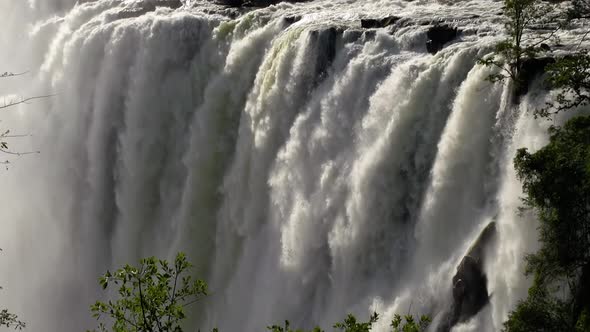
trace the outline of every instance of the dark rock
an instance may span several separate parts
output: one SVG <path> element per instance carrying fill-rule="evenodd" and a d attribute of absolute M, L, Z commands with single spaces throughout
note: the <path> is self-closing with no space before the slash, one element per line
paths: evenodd
<path fill-rule="evenodd" d="M 487 279 L 481 266 L 481 262 L 471 256 L 465 256 L 457 269 L 457 273 L 453 278 L 453 301 L 456 305 L 456 311 L 454 316 L 460 321 L 465 321 L 475 315 L 488 302 L 487 283 Z"/>
<path fill-rule="evenodd" d="M 312 31 L 311 36 L 312 37 L 310 41 L 314 43 L 317 50 L 316 53 L 318 55 L 315 66 L 315 76 L 314 85 L 317 85 L 327 77 L 330 68 L 336 56 L 337 45 L 343 34 L 344 30 L 335 27 L 332 27 L 318 31 Z"/>
<path fill-rule="evenodd" d="M 391 16 L 379 19 L 361 19 L 361 27 L 364 28 L 383 28 L 394 24 L 401 19 L 399 18 L 401 17 L 392 16 Z"/>
<path fill-rule="evenodd" d="M 218 0 L 217 3 L 230 7 L 241 7 L 245 1 L 243 0 Z"/>
<path fill-rule="evenodd" d="M 365 40 L 369 41 L 374 40 L 376 36 L 376 31 L 374 30 L 370 30 L 372 31 L 365 31 L 364 35 L 365 39 Z"/>
<path fill-rule="evenodd" d="M 535 31 L 548 32 L 552 32 L 558 28 L 555 25 L 551 24 L 540 24 L 538 25 L 531 25 L 527 27 L 529 29 Z"/>
<path fill-rule="evenodd" d="M 437 330 L 439 332 L 447 332 L 458 323 L 466 321 L 477 314 L 489 301 L 489 295 L 487 289 L 487 279 L 484 269 L 484 264 L 485 250 L 491 246 L 494 242 L 497 234 L 496 227 L 496 223 L 492 221 L 486 227 L 464 257 L 458 266 L 456 274 L 452 277 L 452 302 L 451 309 L 443 315 L 443 319 Z"/>
<path fill-rule="evenodd" d="M 521 63 L 517 72 L 517 84 L 515 84 L 514 92 L 515 102 L 522 96 L 528 92 L 529 86 L 534 79 L 540 75 L 544 74 L 546 67 L 550 64 L 555 63 L 555 59 L 552 57 L 543 57 L 539 58 L 533 58 L 523 59 Z"/>
<path fill-rule="evenodd" d="M 283 19 L 285 22 L 285 23 L 289 24 L 289 25 L 297 22 L 301 20 L 302 18 L 301 16 L 297 15 L 292 15 L 294 16 L 289 16 L 283 17 Z"/>
<path fill-rule="evenodd" d="M 220 12 L 218 11 L 212 11 L 212 13 L 221 13 L 231 19 L 235 19 L 244 14 L 244 10 L 243 12 L 242 8 L 236 7 L 229 7 L 224 10 Z"/>
<path fill-rule="evenodd" d="M 447 25 L 436 25 L 429 28 L 427 32 L 427 39 L 426 48 L 429 53 L 434 54 L 441 50 L 445 44 L 449 42 L 457 37 L 459 33 L 458 29 L 455 27 L 451 27 Z"/>
<path fill-rule="evenodd" d="M 574 294 L 573 299 L 573 317 L 579 318 L 582 314 L 585 309 L 590 309 L 590 263 L 586 263 L 581 269 L 580 275 L 578 279 L 578 286 Z"/>
<path fill-rule="evenodd" d="M 540 44 L 540 48 L 545 51 L 550 51 L 551 49 L 549 45 L 545 43 L 541 43 L 543 44 Z"/>

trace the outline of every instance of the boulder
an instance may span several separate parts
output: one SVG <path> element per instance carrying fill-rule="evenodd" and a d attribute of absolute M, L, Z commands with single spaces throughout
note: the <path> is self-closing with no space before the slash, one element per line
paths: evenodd
<path fill-rule="evenodd" d="M 361 27 L 364 28 L 383 28 L 394 24 L 401 19 L 399 18 L 401 17 L 393 16 L 389 16 L 384 18 L 376 19 L 361 19 Z"/>
<path fill-rule="evenodd" d="M 434 54 L 441 50 L 445 44 L 456 38 L 458 36 L 459 32 L 457 28 L 446 25 L 436 25 L 429 28 L 426 33 L 427 37 L 426 48 L 429 53 Z"/>
<path fill-rule="evenodd" d="M 465 256 L 459 265 L 456 273 L 452 280 L 453 288 L 453 300 L 454 306 L 453 321 L 461 322 L 467 320 L 479 312 L 487 303 L 489 299 L 487 289 L 487 279 L 480 261 L 471 256 Z"/>
<path fill-rule="evenodd" d="M 458 323 L 466 321 L 477 314 L 489 301 L 489 295 L 487 289 L 487 279 L 484 269 L 484 265 L 485 251 L 494 243 L 496 236 L 496 224 L 493 220 L 484 229 L 458 265 L 456 274 L 452 277 L 452 304 L 450 310 L 445 313 L 441 322 L 437 330 L 439 332 L 448 332 Z"/>

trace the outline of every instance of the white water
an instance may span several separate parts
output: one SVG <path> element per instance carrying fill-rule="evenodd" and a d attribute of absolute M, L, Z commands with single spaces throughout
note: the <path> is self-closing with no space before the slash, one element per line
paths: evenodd
<path fill-rule="evenodd" d="M 233 21 L 217 13 L 219 7 L 196 0 L 177 10 L 162 9 L 133 18 L 118 19 L 119 11 L 133 2 L 97 1 L 72 7 L 72 1 L 38 1 L 2 0 L 0 32 L 2 70 L 30 69 L 32 74 L 0 82 L 0 94 L 22 93 L 26 95 L 57 93 L 55 97 L 4 111 L 0 127 L 34 136 L 10 142 L 16 151 L 40 150 L 41 154 L 10 158 L 12 165 L 0 174 L 1 231 L 0 283 L 5 287 L 0 300 L 27 321 L 29 331 L 78 331 L 94 327 L 87 308 L 99 295 L 95 278 L 107 269 L 151 254 L 170 258 L 179 250 L 186 251 L 196 267 L 195 272 L 208 281 L 213 294 L 191 313 L 198 326 L 226 331 L 263 331 L 266 325 L 289 319 L 297 326 L 330 325 L 351 311 L 365 318 L 373 309 L 383 314 L 376 331 L 386 331 L 393 313 L 437 314 L 449 305 L 451 281 L 456 265 L 482 228 L 495 216 L 499 225 L 499 243 L 487 259 L 488 289 L 493 294 L 489 307 L 455 331 L 497 331 L 511 308 L 525 294 L 528 283 L 522 275 L 522 254 L 535 248 L 535 225 L 532 217 L 516 215 L 521 190 L 510 163 L 517 147 L 540 148 L 546 141 L 546 122 L 534 119 L 528 111 L 543 100 L 537 93 L 529 95 L 517 109 L 508 103 L 507 88 L 483 81 L 490 71 L 474 64 L 496 39 L 488 36 L 501 29 L 496 13 L 502 4 L 472 1 L 453 5 L 424 1 L 318 1 L 297 5 L 279 5 L 253 12 Z M 460 26 L 466 34 L 434 56 L 425 52 L 425 27 L 411 23 L 390 36 L 384 28 L 373 37 L 358 32 L 360 16 L 404 15 L 411 22 L 442 17 Z M 346 29 L 335 45 L 335 58 L 326 69 L 330 25 Z M 290 26 L 281 17 L 302 14 L 302 20 Z"/>

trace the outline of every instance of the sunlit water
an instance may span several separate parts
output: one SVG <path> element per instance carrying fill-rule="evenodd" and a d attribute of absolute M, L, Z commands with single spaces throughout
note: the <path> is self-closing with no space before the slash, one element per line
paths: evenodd
<path fill-rule="evenodd" d="M 436 319 L 450 305 L 451 279 L 458 263 L 482 228 L 493 219 L 498 220 L 499 242 L 488 253 L 486 268 L 491 303 L 472 320 L 454 328 L 458 331 L 497 331 L 512 306 L 525 295 L 528 282 L 522 275 L 522 256 L 536 247 L 535 220 L 528 215 L 517 215 L 521 191 L 511 163 L 517 147 L 540 148 L 546 141 L 547 121 L 534 119 L 529 111 L 542 103 L 546 93 L 534 86 L 518 107 L 511 104 L 508 87 L 484 81 L 493 70 L 474 65 L 501 37 L 501 3 L 488 1 L 439 2 L 423 1 L 315 1 L 303 4 L 281 4 L 230 19 L 227 10 L 203 1 L 189 1 L 176 10 L 161 8 L 142 15 L 128 14 L 137 9 L 136 1 L 94 1 L 73 6 L 73 1 L 1 0 L 0 71 L 31 71 L 28 75 L 0 81 L 0 94 L 57 95 L 2 112 L 0 127 L 28 137 L 10 140 L 12 150 L 42 152 L 17 158 L 6 155 L 12 165 L 0 172 L 1 268 L 1 302 L 28 322 L 28 331 L 80 331 L 94 326 L 87 306 L 101 296 L 95 278 L 106 269 L 150 255 L 170 258 L 183 249 L 196 266 L 194 272 L 208 281 L 212 292 L 205 302 L 190 309 L 193 324 L 204 328 L 219 327 L 221 331 L 263 331 L 265 326 L 288 319 L 298 326 L 329 325 L 351 312 L 366 318 L 373 310 L 383 313 L 375 331 L 386 331 L 393 313 L 429 314 Z M 425 51 L 427 24 L 440 21 L 460 27 L 462 35 L 434 56 Z M 359 19 L 391 15 L 403 17 L 397 29 L 362 30 Z M 301 17 L 292 25 L 286 18 Z"/>

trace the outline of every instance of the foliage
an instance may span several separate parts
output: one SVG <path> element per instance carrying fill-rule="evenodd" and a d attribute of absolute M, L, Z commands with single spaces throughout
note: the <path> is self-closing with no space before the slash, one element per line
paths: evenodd
<path fill-rule="evenodd" d="M 399 315 L 396 314 L 391 324 L 392 330 L 394 332 L 425 332 L 431 320 L 426 316 L 422 316 L 418 321 L 412 315 L 407 315 L 403 318 Z M 333 328 L 334 328 L 343 332 L 367 332 L 371 331 L 372 325 L 378 321 L 379 317 L 378 313 L 373 313 L 367 322 L 359 322 L 354 315 L 350 314 L 341 322 L 334 324 Z M 299 329 L 295 330 L 291 329 L 289 321 L 286 321 L 284 326 L 273 325 L 268 327 L 267 329 L 273 332 L 305 332 Z M 311 332 L 325 332 L 321 328 L 315 327 Z"/>
<path fill-rule="evenodd" d="M 334 325 L 334 328 L 338 329 L 345 332 L 370 332 L 372 325 L 378 321 L 378 313 L 373 313 L 367 322 L 358 322 L 354 315 L 349 314 L 343 322 L 339 322 Z"/>
<path fill-rule="evenodd" d="M 517 91 L 527 91 L 523 88 L 527 83 L 527 75 L 521 75 L 524 71 L 526 60 L 538 57 L 541 53 L 551 48 L 545 43 L 551 40 L 557 40 L 555 33 L 563 27 L 567 27 L 574 18 L 590 18 L 590 0 L 572 0 L 570 9 L 564 13 L 554 10 L 552 6 L 540 0 L 504 0 L 505 30 L 509 38 L 497 44 L 492 54 L 479 60 L 479 64 L 501 68 L 501 72 L 489 75 L 486 79 L 491 82 L 497 82 L 509 79 L 513 82 Z M 545 69 L 547 73 L 547 81 L 552 88 L 560 90 L 555 99 L 543 108 L 535 110 L 535 116 L 545 117 L 580 106 L 588 105 L 590 101 L 590 57 L 585 49 L 578 49 L 590 31 L 581 36 L 574 53 L 567 56 L 556 58 L 554 63 L 548 65 Z"/>
<path fill-rule="evenodd" d="M 25 323 L 19 320 L 17 315 L 11 313 L 6 309 L 2 309 L 0 312 L 0 327 L 3 326 L 9 328 L 13 328 L 18 330 L 22 330 L 25 326 Z"/>
<path fill-rule="evenodd" d="M 533 38 L 537 36 L 528 36 L 531 38 L 525 38 L 526 31 L 534 24 L 542 24 L 547 23 L 550 18 L 546 16 L 549 11 L 548 6 L 537 0 L 504 0 L 505 7 L 504 14 L 506 18 L 505 29 L 509 37 L 503 41 L 497 44 L 492 55 L 480 59 L 479 63 L 486 66 L 494 66 L 502 69 L 502 72 L 495 74 L 491 74 L 487 79 L 492 82 L 498 82 L 506 79 L 510 79 L 517 84 L 521 84 L 519 75 L 524 59 L 534 57 L 542 50 L 540 46 L 542 43 L 553 36 L 552 33 L 549 37 Z"/>
<path fill-rule="evenodd" d="M 504 324 L 504 331 L 511 332 L 556 331 L 590 331 L 588 315 L 590 308 L 590 189 L 590 117 L 579 117 L 571 120 L 562 128 L 551 127 L 550 132 L 550 144 L 533 154 L 524 149 L 518 150 L 514 163 L 517 174 L 523 185 L 525 207 L 533 210 L 539 218 L 539 238 L 542 247 L 537 252 L 526 257 L 527 265 L 526 273 L 535 277 L 527 298 L 519 303 Z M 541 10 L 541 0 L 505 0 L 507 21 L 506 30 L 510 38 L 499 44 L 492 56 L 479 60 L 481 64 L 501 67 L 505 72 L 488 77 L 489 81 L 495 82 L 510 78 L 518 90 L 525 84 L 526 74 L 522 75 L 524 60 L 537 56 L 542 50 L 537 42 L 526 41 L 525 34 L 532 35 L 527 29 L 541 19 L 551 23 L 557 23 L 557 27 L 544 41 L 552 37 L 553 33 L 569 22 L 559 22 L 550 10 Z M 558 59 L 545 67 L 547 84 L 558 91 L 555 99 L 544 107 L 535 111 L 535 116 L 545 117 L 590 104 L 590 57 L 585 49 Z M 572 0 L 573 8 L 567 14 L 567 19 L 582 17 L 590 13 L 587 0 Z M 538 15 L 544 12 L 548 15 L 543 19 Z M 579 40 L 579 47 L 588 33 Z"/>
<path fill-rule="evenodd" d="M 542 278 L 568 276 L 590 262 L 590 194 L 590 134 L 590 117 L 576 117 L 566 123 L 563 128 L 552 128 L 549 144 L 537 152 L 532 154 L 525 149 L 519 149 L 515 159 L 515 167 L 519 178 L 522 182 L 525 195 L 524 204 L 537 212 L 540 223 L 539 229 L 542 246 L 538 253 L 528 258 L 529 270 L 541 273 Z"/>
<path fill-rule="evenodd" d="M 561 128 L 551 127 L 549 144 L 535 153 L 530 153 L 525 149 L 520 149 L 515 158 L 515 167 L 517 174 L 523 185 L 525 207 L 533 210 L 539 218 L 539 239 L 542 247 L 535 253 L 527 256 L 527 274 L 535 276 L 534 283 L 526 300 L 522 301 L 510 315 L 504 327 L 507 332 L 536 331 L 589 331 L 587 314 L 590 309 L 590 205 L 590 126 L 590 117 L 574 117 Z"/>
<path fill-rule="evenodd" d="M 304 330 L 298 329 L 295 330 L 290 327 L 290 323 L 289 321 L 285 321 L 284 326 L 276 325 L 269 326 L 268 325 L 267 330 L 274 332 L 305 332 Z M 324 332 L 323 330 L 318 327 L 316 327 L 310 332 Z"/>
<path fill-rule="evenodd" d="M 99 280 L 101 287 L 106 290 L 112 284 L 116 285 L 119 300 L 104 302 L 99 301 L 90 307 L 94 317 L 98 320 L 108 317 L 111 327 L 107 329 L 107 324 L 101 322 L 98 327 L 98 331 L 129 332 L 158 332 L 169 331 L 182 332 L 181 322 L 185 317 L 184 307 L 207 295 L 207 286 L 205 282 L 199 279 L 193 280 L 191 276 L 185 275 L 191 266 L 184 253 L 179 253 L 176 257 L 172 267 L 166 260 L 158 260 L 154 257 L 142 259 L 138 267 L 127 265 L 113 273 L 108 271 Z"/>
<path fill-rule="evenodd" d="M 553 64 L 548 65 L 547 72 L 547 79 L 553 88 L 560 89 L 556 97 L 554 102 L 548 103 L 546 107 L 536 111 L 536 115 L 544 117 L 574 108 L 590 104 L 590 57 L 586 51 L 582 51 L 559 59 Z"/>
<path fill-rule="evenodd" d="M 391 327 L 393 328 L 393 332 L 421 332 L 426 331 L 431 321 L 429 317 L 425 315 L 421 316 L 419 320 L 415 320 L 413 316 L 409 315 L 405 315 L 403 321 L 401 315 L 396 314 L 393 321 L 392 320 Z"/>
<path fill-rule="evenodd" d="M 546 288 L 536 284 L 530 288 L 528 297 L 524 300 L 520 301 L 515 310 L 511 312 L 509 318 L 504 324 L 504 331 L 509 332 L 570 332 L 575 331 L 572 327 L 571 321 L 567 319 L 567 303 L 558 299 L 551 294 Z"/>

